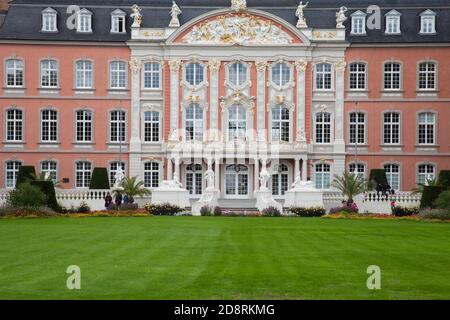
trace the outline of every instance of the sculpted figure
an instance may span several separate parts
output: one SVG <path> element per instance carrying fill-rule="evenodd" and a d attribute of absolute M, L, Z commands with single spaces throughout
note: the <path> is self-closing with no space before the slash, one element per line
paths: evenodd
<path fill-rule="evenodd" d="M 182 13 L 181 9 L 179 7 L 174 0 L 173 2 L 172 0 L 172 8 L 170 14 L 172 18 L 170 22 L 169 27 L 180 27 L 180 24 L 178 16 Z"/>
<path fill-rule="evenodd" d="M 342 6 L 339 11 L 339 12 L 336 13 L 336 24 L 337 22 L 336 28 L 344 28 L 346 27 L 342 24 L 347 20 L 347 18 L 345 14 L 348 10 L 346 7 Z"/>

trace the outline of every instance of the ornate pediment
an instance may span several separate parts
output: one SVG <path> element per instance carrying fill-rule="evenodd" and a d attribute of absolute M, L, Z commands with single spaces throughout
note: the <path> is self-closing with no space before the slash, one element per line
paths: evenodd
<path fill-rule="evenodd" d="M 293 39 L 291 35 L 284 31 L 282 27 L 269 20 L 253 15 L 244 13 L 238 14 L 229 14 L 218 16 L 196 25 L 182 38 L 182 42 L 192 44 L 219 44 L 242 45 L 242 46 L 253 45 L 282 44 L 289 44 L 293 43 Z"/>

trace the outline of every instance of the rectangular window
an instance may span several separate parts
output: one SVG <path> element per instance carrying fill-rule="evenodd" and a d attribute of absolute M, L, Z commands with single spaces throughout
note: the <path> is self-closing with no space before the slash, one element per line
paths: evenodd
<path fill-rule="evenodd" d="M 400 114 L 398 113 L 388 113 L 384 114 L 384 144 L 400 144 Z"/>
<path fill-rule="evenodd" d="M 109 177 L 110 179 L 110 186 L 113 187 L 115 183 L 115 178 L 119 168 L 121 168 L 124 173 L 125 171 L 125 163 L 123 162 L 116 162 L 118 161 L 110 163 Z"/>
<path fill-rule="evenodd" d="M 21 162 L 15 161 L 7 161 L 5 165 L 5 187 L 8 188 L 13 188 L 16 186 L 16 182 L 19 170 L 21 166 Z"/>
<path fill-rule="evenodd" d="M 365 17 L 361 16 L 359 17 L 352 17 L 352 29 L 351 33 L 354 34 L 364 34 L 366 33 L 365 28 Z"/>
<path fill-rule="evenodd" d="M 57 182 L 57 163 L 53 161 L 46 161 L 41 163 L 41 168 L 40 172 L 45 175 L 43 176 L 50 179 L 55 183 Z"/>
<path fill-rule="evenodd" d="M 318 113 L 316 116 L 316 143 L 320 144 L 327 143 L 331 143 L 331 114 L 329 113 Z"/>
<path fill-rule="evenodd" d="M 114 33 L 123 33 L 126 31 L 125 26 L 125 16 L 117 15 L 113 15 L 112 17 L 112 21 L 111 32 Z"/>
<path fill-rule="evenodd" d="M 434 180 L 436 178 L 435 167 L 434 165 L 420 165 L 418 168 L 418 184 L 421 185 L 428 185 L 430 181 Z"/>
<path fill-rule="evenodd" d="M 365 90 L 366 88 L 366 65 L 362 63 L 351 63 L 349 69 L 349 76 L 350 90 Z"/>
<path fill-rule="evenodd" d="M 315 173 L 315 187 L 318 189 L 329 189 L 331 186 L 331 169 L 330 165 L 326 164 L 318 164 L 314 167 L 316 168 Z"/>
<path fill-rule="evenodd" d="M 46 88 L 56 88 L 58 85 L 58 65 L 57 61 L 53 60 L 44 60 L 42 61 L 41 62 L 41 87 Z"/>
<path fill-rule="evenodd" d="M 160 87 L 160 64 L 158 63 L 146 63 L 144 66 L 144 88 L 149 89 L 159 89 Z"/>
<path fill-rule="evenodd" d="M 400 28 L 400 17 L 387 17 L 386 20 L 386 33 L 389 34 L 399 34 L 401 33 Z"/>
<path fill-rule="evenodd" d="M 79 14 L 78 15 L 78 21 L 77 32 L 84 33 L 88 33 L 92 32 L 91 23 L 91 18 L 92 18 L 91 14 L 81 13 Z"/>
<path fill-rule="evenodd" d="M 77 162 L 76 165 L 76 188 L 88 188 L 90 183 L 91 177 L 91 172 L 92 166 L 90 162 Z"/>
<path fill-rule="evenodd" d="M 50 8 L 46 10 L 48 10 L 52 12 L 44 13 L 42 15 L 42 29 L 40 29 L 44 32 L 57 32 L 57 15 L 56 11 Z"/>
<path fill-rule="evenodd" d="M 24 83 L 23 84 L 24 76 L 24 68 L 23 63 L 21 60 L 15 59 L 11 59 L 6 61 L 6 86 L 9 87 L 22 87 Z"/>
<path fill-rule="evenodd" d="M 435 90 L 436 88 L 436 75 L 437 67 L 435 63 L 427 62 L 425 63 L 421 63 L 419 66 L 419 89 L 422 90 Z"/>
<path fill-rule="evenodd" d="M 125 62 L 121 61 L 115 61 L 110 63 L 110 88 L 115 89 L 125 89 L 127 85 L 127 66 Z"/>
<path fill-rule="evenodd" d="M 386 63 L 384 67 L 384 89 L 387 90 L 400 90 L 401 88 L 401 81 L 400 83 L 401 75 L 401 65 L 398 63 Z"/>
<path fill-rule="evenodd" d="M 76 142 L 92 142 L 92 131 L 93 127 L 92 120 L 92 112 L 86 110 L 76 111 Z"/>
<path fill-rule="evenodd" d="M 330 64 L 323 63 L 321 64 L 316 65 L 316 89 L 319 90 L 331 90 L 332 86 L 332 75 L 331 71 L 332 69 Z"/>
<path fill-rule="evenodd" d="M 144 184 L 146 188 L 158 188 L 159 186 L 159 163 L 155 162 L 149 162 L 144 164 Z"/>
<path fill-rule="evenodd" d="M 419 113 L 418 130 L 418 134 L 419 138 L 418 140 L 419 144 L 432 145 L 436 144 L 435 143 L 435 127 L 436 123 L 435 114 L 431 113 L 421 113 L 420 115 Z"/>
<path fill-rule="evenodd" d="M 44 142 L 57 142 L 58 138 L 58 116 L 57 111 L 53 110 L 44 110 L 41 114 L 41 141 Z"/>
<path fill-rule="evenodd" d="M 14 109 L 12 110 L 7 110 L 6 113 L 6 140 L 9 142 L 22 141 L 23 139 L 23 112 L 20 110 Z"/>
<path fill-rule="evenodd" d="M 160 140 L 160 113 L 158 112 L 153 111 L 151 112 L 145 112 L 144 117 L 144 141 L 147 142 L 159 142 Z"/>
<path fill-rule="evenodd" d="M 92 79 L 93 77 L 93 73 L 92 62 L 90 61 L 77 61 L 76 64 L 76 88 L 81 89 L 91 88 L 93 87 L 93 83 Z"/>
<path fill-rule="evenodd" d="M 110 141 L 118 143 L 118 142 L 125 143 L 126 141 L 126 113 L 123 111 L 114 111 L 110 113 Z"/>
<path fill-rule="evenodd" d="M 351 113 L 350 116 L 350 123 L 349 127 L 350 135 L 350 144 L 365 144 L 366 141 L 365 136 L 365 114 L 363 113 Z"/>
<path fill-rule="evenodd" d="M 436 33 L 435 26 L 435 16 L 422 16 L 421 19 L 421 29 L 420 33 L 425 34 L 432 34 Z"/>
<path fill-rule="evenodd" d="M 384 166 L 388 182 L 391 188 L 392 189 L 397 191 L 400 190 L 400 167 L 397 165 L 393 164 L 389 164 Z"/>

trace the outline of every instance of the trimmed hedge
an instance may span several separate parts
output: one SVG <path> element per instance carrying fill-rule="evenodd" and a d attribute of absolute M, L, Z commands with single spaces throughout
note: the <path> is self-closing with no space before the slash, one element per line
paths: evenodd
<path fill-rule="evenodd" d="M 388 184 L 388 182 L 385 170 L 383 169 L 373 169 L 370 171 L 369 184 L 375 184 L 370 187 L 374 188 L 376 187 L 376 183 L 378 183 L 382 185 Z"/>
<path fill-rule="evenodd" d="M 16 183 L 16 188 L 21 184 L 27 182 L 34 181 L 35 179 L 35 170 L 34 166 L 21 166 L 19 169 L 17 178 Z"/>
<path fill-rule="evenodd" d="M 30 184 L 39 188 L 46 197 L 46 201 L 47 207 L 55 211 L 56 212 L 60 212 L 61 208 L 58 204 L 56 198 L 55 190 L 54 185 L 52 181 L 31 181 Z"/>
<path fill-rule="evenodd" d="M 110 189 L 110 184 L 108 174 L 108 172 L 106 168 L 101 168 L 97 167 L 93 169 L 92 176 L 90 182 L 89 189 L 94 190 L 105 190 Z"/>
<path fill-rule="evenodd" d="M 441 193 L 445 191 L 447 187 L 439 186 L 425 186 L 423 192 L 421 200 L 420 208 L 434 208 L 434 203 Z"/>
<path fill-rule="evenodd" d="M 287 209 L 287 211 L 300 217 L 320 217 L 325 216 L 326 212 L 325 208 L 321 207 L 312 207 L 308 208 L 298 207 L 291 207 Z"/>
<path fill-rule="evenodd" d="M 392 214 L 397 217 L 401 217 L 408 216 L 416 215 L 419 213 L 420 209 L 419 207 L 407 207 L 397 206 L 393 208 L 392 209 Z"/>
<path fill-rule="evenodd" d="M 439 176 L 438 181 L 440 185 L 447 187 L 445 188 L 450 188 L 450 170 L 441 170 Z"/>

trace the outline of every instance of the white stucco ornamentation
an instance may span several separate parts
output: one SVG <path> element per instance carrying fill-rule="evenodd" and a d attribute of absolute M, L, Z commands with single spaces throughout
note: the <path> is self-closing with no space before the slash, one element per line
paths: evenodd
<path fill-rule="evenodd" d="M 238 12 L 245 11 L 247 7 L 246 0 L 231 0 L 231 10 Z"/>
<path fill-rule="evenodd" d="M 348 10 L 346 7 L 342 6 L 339 11 L 339 12 L 336 13 L 336 28 L 339 29 L 345 29 L 345 27 L 343 24 L 347 19 L 346 15 L 345 14 Z"/>
<path fill-rule="evenodd" d="M 131 8 L 132 12 L 130 16 L 133 18 L 133 22 L 132 27 L 135 28 L 140 28 L 141 26 L 142 20 L 142 16 L 141 12 L 142 10 L 138 5 L 134 4 Z"/>
<path fill-rule="evenodd" d="M 345 71 L 346 66 L 346 62 L 344 61 L 340 61 L 336 63 L 335 66 L 337 72 L 342 73 Z"/>
<path fill-rule="evenodd" d="M 140 60 L 132 58 L 129 62 L 129 64 L 130 68 L 133 73 L 139 73 L 141 69 L 142 63 Z"/>
<path fill-rule="evenodd" d="M 230 14 L 217 17 L 213 20 L 209 20 L 193 27 L 191 31 L 183 37 L 182 42 L 192 44 L 221 44 L 240 45 L 281 44 L 290 44 L 294 41 L 290 35 L 272 22 L 249 14 Z"/>
<path fill-rule="evenodd" d="M 170 14 L 172 18 L 169 24 L 169 27 L 176 27 L 174 28 L 180 27 L 180 24 L 178 16 L 182 13 L 181 9 L 179 7 L 174 0 L 173 2 L 172 0 L 172 6 Z"/>
<path fill-rule="evenodd" d="M 309 2 L 308 2 L 305 4 L 303 4 L 303 1 L 301 1 L 298 7 L 296 13 L 297 18 L 298 16 L 297 28 L 306 28 L 308 27 L 304 16 L 304 12 L 303 10 L 308 6 Z"/>

